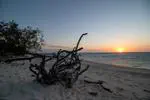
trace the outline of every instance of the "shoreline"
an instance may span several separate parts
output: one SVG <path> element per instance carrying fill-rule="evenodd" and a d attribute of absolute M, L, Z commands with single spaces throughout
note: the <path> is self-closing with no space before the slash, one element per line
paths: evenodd
<path fill-rule="evenodd" d="M 92 61 L 98 63 L 102 63 L 109 64 L 113 65 L 122 66 L 128 67 L 135 68 L 150 69 L 150 53 L 148 52 L 144 52 L 140 53 L 139 51 L 139 53 L 135 52 L 136 53 L 132 52 L 134 53 L 130 52 L 132 53 L 126 53 L 122 52 L 124 53 L 107 53 L 109 54 L 105 53 L 89 53 L 81 54 L 81 58 L 85 60 Z"/>
<path fill-rule="evenodd" d="M 126 68 L 124 69 L 128 68 L 131 69 L 129 68 L 134 69 L 147 70 L 149 70 L 150 72 L 150 68 L 144 68 L 136 67 L 132 67 L 120 65 L 110 64 L 99 62 L 98 62 L 87 60 L 83 59 L 85 60 L 81 60 L 84 62 L 88 62 L 92 63 L 99 64 L 107 65 L 113 67 L 111 66 L 115 67 Z"/>

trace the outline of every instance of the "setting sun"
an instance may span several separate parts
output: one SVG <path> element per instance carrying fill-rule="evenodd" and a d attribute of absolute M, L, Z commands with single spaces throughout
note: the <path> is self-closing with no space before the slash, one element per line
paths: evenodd
<path fill-rule="evenodd" d="M 124 48 L 117 48 L 116 51 L 120 53 L 124 52 Z"/>

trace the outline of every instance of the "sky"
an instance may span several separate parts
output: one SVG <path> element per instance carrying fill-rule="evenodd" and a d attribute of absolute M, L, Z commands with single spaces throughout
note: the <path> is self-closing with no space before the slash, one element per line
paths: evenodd
<path fill-rule="evenodd" d="M 21 27 L 30 26 L 34 28 L 39 28 L 44 35 L 45 43 L 46 44 L 43 48 L 53 50 L 63 48 L 65 49 L 74 47 L 78 39 L 82 33 L 88 33 L 88 35 L 84 37 L 81 42 L 81 46 L 84 47 L 84 51 L 95 52 L 114 52 L 121 49 L 127 52 L 150 52 L 150 28 L 149 30 L 150 22 L 150 0 L 0 0 L 0 20 L 6 21 L 15 20 Z"/>

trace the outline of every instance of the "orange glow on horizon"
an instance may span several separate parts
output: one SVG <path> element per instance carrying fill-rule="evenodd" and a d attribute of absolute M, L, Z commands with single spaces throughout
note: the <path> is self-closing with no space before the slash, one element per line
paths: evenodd
<path fill-rule="evenodd" d="M 106 45 L 98 46 L 94 45 L 86 46 L 83 50 L 83 51 L 96 52 L 116 52 L 120 53 L 127 52 L 149 52 L 150 50 L 150 45 L 142 45 L 144 46 L 140 45 L 141 46 L 133 45 L 126 45 L 120 46 L 116 44 L 117 45 Z"/>
<path fill-rule="evenodd" d="M 116 48 L 116 51 L 120 53 L 124 52 L 125 49 L 122 47 L 118 47 L 120 48 Z"/>

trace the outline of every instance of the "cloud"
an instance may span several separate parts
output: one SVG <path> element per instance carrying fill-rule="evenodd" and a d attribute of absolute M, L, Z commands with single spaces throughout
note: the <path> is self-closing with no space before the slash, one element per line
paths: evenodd
<path fill-rule="evenodd" d="M 56 45 L 46 44 L 42 46 L 42 52 L 47 52 L 45 53 L 50 52 L 55 52 L 59 50 L 59 49 L 68 50 L 72 50 L 73 48 L 66 46 Z"/>
<path fill-rule="evenodd" d="M 71 47 L 58 45 L 45 45 L 46 48 L 53 49 L 71 49 Z"/>

